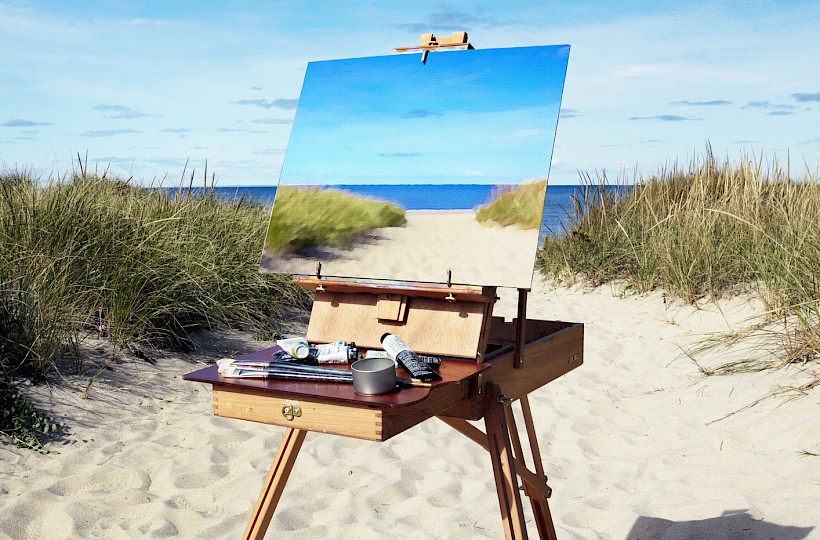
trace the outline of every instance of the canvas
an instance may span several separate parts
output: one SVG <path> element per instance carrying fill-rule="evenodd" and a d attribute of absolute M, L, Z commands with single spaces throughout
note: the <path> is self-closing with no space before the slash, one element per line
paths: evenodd
<path fill-rule="evenodd" d="M 568 45 L 511 48 L 433 52 L 423 60 L 420 53 L 313 62 L 308 65 L 275 198 L 261 262 L 262 272 L 316 275 L 318 267 L 324 276 L 530 288 L 536 252 L 542 236 L 540 224 L 569 53 Z M 479 222 L 476 211 L 498 197 L 529 183 L 528 205 L 536 207 L 528 223 L 503 224 L 497 219 Z"/>

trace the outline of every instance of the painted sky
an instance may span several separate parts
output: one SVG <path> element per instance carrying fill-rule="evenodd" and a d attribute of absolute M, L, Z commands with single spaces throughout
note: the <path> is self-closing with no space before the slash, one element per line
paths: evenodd
<path fill-rule="evenodd" d="M 316 62 L 309 63 L 291 133 L 281 179 L 284 184 L 395 184 L 514 183 L 547 177 L 567 65 L 568 45 L 459 51 L 430 54 L 423 64 L 419 53 Z"/>
<path fill-rule="evenodd" d="M 220 185 L 274 185 L 278 179 L 307 62 L 389 54 L 393 47 L 417 44 L 419 33 L 447 34 L 464 29 L 477 49 L 570 43 L 572 47 L 551 172 L 552 183 L 577 183 L 580 171 L 653 171 L 674 158 L 683 162 L 703 152 L 708 140 L 718 155 L 735 158 L 745 151 L 791 161 L 792 170 L 817 166 L 820 147 L 820 41 L 817 37 L 820 1 L 606 1 L 562 2 L 548 0 L 435 2 L 422 4 L 369 1 L 294 1 L 181 2 L 0 0 L 0 33 L 3 37 L 0 76 L 0 165 L 13 169 L 27 168 L 45 176 L 66 173 L 79 152 L 100 169 L 147 183 L 166 177 L 171 184 L 178 181 L 186 161 L 201 174 L 206 158 Z"/>

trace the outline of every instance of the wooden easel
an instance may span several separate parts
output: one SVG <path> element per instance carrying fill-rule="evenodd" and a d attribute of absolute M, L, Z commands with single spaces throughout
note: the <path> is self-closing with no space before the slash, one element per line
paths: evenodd
<path fill-rule="evenodd" d="M 378 441 L 383 441 L 434 416 L 489 451 L 506 538 L 515 540 L 528 538 L 517 481 L 520 476 L 531 504 L 540 539 L 556 539 L 555 531 L 547 500 L 551 493 L 543 467 L 527 394 L 582 364 L 583 328 L 581 324 L 526 319 L 526 290 L 519 290 L 518 318 L 509 323 L 492 315 L 496 288 L 427 284 L 417 284 L 296 276 L 293 282 L 316 292 L 308 330 L 310 342 L 331 342 L 341 334 L 367 348 L 379 348 L 378 337 L 384 331 L 393 331 L 415 350 L 458 359 L 444 360 L 440 372 L 444 378 L 429 389 L 414 388 L 383 396 L 356 396 L 349 385 L 327 384 L 320 387 L 287 381 L 222 380 L 214 366 L 189 374 L 184 378 L 213 384 L 215 415 L 280 425 L 287 428 L 273 463 L 247 525 L 243 539 L 263 539 L 308 430 Z M 534 469 L 528 469 L 512 408 L 513 401 L 520 401 Z M 484 419 L 485 433 L 467 421 Z M 242 358 L 262 359 L 265 350 Z"/>
<path fill-rule="evenodd" d="M 293 276 L 294 283 L 316 293 L 306 337 L 312 343 L 328 343 L 342 338 L 366 349 L 381 349 L 380 336 L 386 332 L 396 333 L 413 351 L 445 357 L 439 372 L 443 379 L 428 388 L 411 388 L 380 396 L 357 396 L 350 385 L 330 383 L 310 384 L 288 381 L 221 378 L 215 365 L 183 376 L 187 379 L 212 384 L 215 415 L 283 426 L 286 430 L 242 538 L 258 540 L 264 538 L 308 430 L 382 442 L 434 416 L 489 451 L 506 539 L 520 540 L 528 538 L 517 477 L 523 482 L 525 496 L 529 498 L 540 539 L 557 538 L 548 503 L 551 492 L 541 459 L 528 394 L 583 363 L 583 324 L 526 319 L 527 289 L 518 289 L 518 317 L 509 323 L 492 315 L 497 288 L 453 284 L 449 275 L 445 284 L 335 278 L 322 276 L 320 264 L 315 276 Z M 466 33 L 457 33 L 449 38 L 436 40 L 432 34 L 422 36 L 418 50 L 426 52 L 442 47 L 470 48 Z M 514 401 L 520 402 L 533 465 L 528 469 L 512 408 Z M 264 359 L 268 351 L 260 351 L 241 358 Z M 485 433 L 467 422 L 484 419 Z"/>
<path fill-rule="evenodd" d="M 263 539 L 308 430 L 381 442 L 435 416 L 486 449 L 490 455 L 506 539 L 527 539 L 517 478 L 521 478 L 532 508 L 540 539 L 556 539 L 547 499 L 551 494 L 540 456 L 528 394 L 583 363 L 583 324 L 525 319 L 527 290 L 519 290 L 519 318 L 509 322 L 491 315 L 496 293 L 493 288 L 435 285 L 418 285 L 296 276 L 295 282 L 316 292 L 308 333 L 315 342 L 335 341 L 338 331 L 348 332 L 365 347 L 373 346 L 373 327 L 386 326 L 416 350 L 445 356 L 439 372 L 444 379 L 429 388 L 411 388 L 380 396 L 358 396 L 350 385 L 288 381 L 221 378 L 215 365 L 184 375 L 185 379 L 213 384 L 214 415 L 283 426 L 287 429 L 242 538 Z M 520 401 L 534 468 L 528 469 L 512 408 L 514 401 Z M 270 349 L 244 355 L 243 359 L 262 360 L 270 356 Z M 445 354 L 441 353 L 426 337 L 433 329 Z M 453 352 L 474 346 L 472 357 L 459 357 Z M 485 433 L 467 421 L 484 419 Z M 402 311 L 398 321 L 381 317 Z"/>

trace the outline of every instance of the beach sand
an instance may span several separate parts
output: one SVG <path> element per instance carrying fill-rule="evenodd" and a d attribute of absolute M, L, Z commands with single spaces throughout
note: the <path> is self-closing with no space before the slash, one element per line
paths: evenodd
<path fill-rule="evenodd" d="M 710 333 L 735 329 L 762 307 L 744 298 L 699 308 L 664 302 L 661 293 L 624 296 L 613 286 L 586 291 L 536 283 L 529 299 L 529 317 L 585 322 L 585 364 L 532 394 L 531 399 L 544 462 L 553 492 L 550 505 L 560 539 L 820 539 L 820 424 L 817 420 L 820 390 L 798 399 L 771 398 L 743 409 L 779 387 L 805 382 L 809 376 L 795 368 L 741 375 L 706 378 L 682 352 Z M 47 444 L 60 454 L 45 455 L 0 444 L 0 537 L 13 539 L 114 538 L 236 538 L 241 535 L 283 432 L 283 428 L 212 416 L 210 386 L 183 381 L 180 375 L 198 368 L 201 362 L 269 346 L 237 332 L 202 335 L 201 350 L 189 355 L 154 354 L 154 364 L 125 355 L 97 377 L 82 400 L 92 369 L 57 386 L 26 388 L 40 406 L 68 424 L 65 433 Z M 503 534 L 488 453 L 435 418 L 383 443 L 309 433 L 266 538 L 282 539 L 389 538 L 499 539 Z M 496 314 L 515 315 L 515 295 L 504 289 Z M 723 358 L 706 354 L 701 363 L 714 366 Z M 538 537 L 530 520 L 530 536 Z"/>
<path fill-rule="evenodd" d="M 477 221 L 473 211 L 438 211 L 417 210 L 406 212 L 407 223 L 403 226 L 376 229 L 359 239 L 348 249 L 314 248 L 299 256 L 263 255 L 262 266 L 266 271 L 313 275 L 316 271 L 316 263 L 322 262 L 322 275 L 333 276 L 430 282 L 447 282 L 448 270 L 452 270 L 452 282 L 460 284 L 487 285 L 501 285 L 509 287 L 528 287 L 532 274 L 529 270 L 534 264 L 539 232 L 537 229 L 524 230 L 517 226 L 484 225 Z"/>

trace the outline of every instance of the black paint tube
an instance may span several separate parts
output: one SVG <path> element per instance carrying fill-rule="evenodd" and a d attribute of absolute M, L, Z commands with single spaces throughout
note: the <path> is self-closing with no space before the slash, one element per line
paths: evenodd
<path fill-rule="evenodd" d="M 410 349 L 397 337 L 390 333 L 385 333 L 381 338 L 381 342 L 384 349 L 400 366 L 414 378 L 426 382 L 437 381 L 443 378 L 431 370 L 429 366 L 420 360 L 419 355 L 414 352 Z"/>
<path fill-rule="evenodd" d="M 426 364 L 431 368 L 435 370 L 440 368 L 441 364 L 441 358 L 432 356 L 422 355 L 418 355 L 419 360 Z M 364 357 L 368 358 L 381 357 L 387 357 L 392 358 L 386 351 L 374 350 L 368 350 L 364 356 Z"/>

